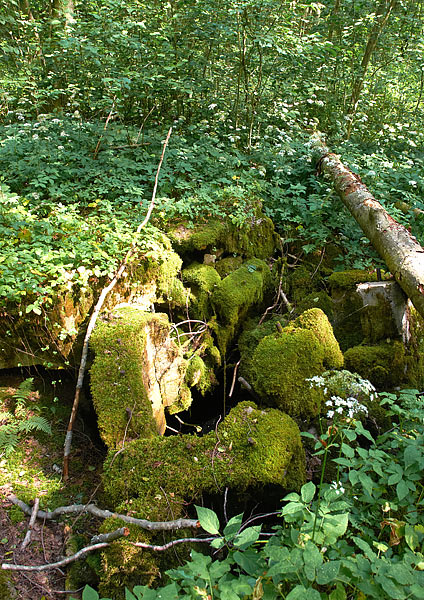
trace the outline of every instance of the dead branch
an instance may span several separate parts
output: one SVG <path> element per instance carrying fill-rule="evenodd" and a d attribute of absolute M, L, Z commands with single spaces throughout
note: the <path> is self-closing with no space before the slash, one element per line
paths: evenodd
<path fill-rule="evenodd" d="M 107 287 L 103 289 L 97 302 L 90 318 L 84 340 L 74 400 L 64 444 L 63 476 L 65 481 L 69 478 L 69 458 L 71 449 L 73 426 L 76 418 L 85 371 L 88 354 L 89 342 L 100 312 L 108 294 L 113 289 L 125 270 L 129 260 L 136 250 L 136 243 L 137 237 L 141 230 L 148 222 L 154 207 L 155 200 L 159 176 L 165 153 L 172 131 L 171 127 L 164 142 L 162 152 L 156 174 L 152 197 L 145 219 L 138 226 L 134 240 L 131 246 L 112 280 Z"/>
<path fill-rule="evenodd" d="M 97 535 L 92 537 L 90 541 L 90 545 L 94 545 L 100 543 L 113 541 L 122 537 L 127 537 L 130 532 L 127 527 L 123 527 L 118 529 L 111 532 Z"/>
<path fill-rule="evenodd" d="M 132 545 L 140 548 L 149 549 L 155 551 L 165 551 L 169 549 L 178 544 L 185 543 L 200 543 L 204 542 L 209 543 L 215 539 L 216 539 L 216 535 L 215 537 L 203 538 L 185 538 L 174 540 L 166 544 L 162 545 L 151 545 L 146 543 L 138 542 L 128 542 Z"/>
<path fill-rule="evenodd" d="M 37 572 L 59 568 L 65 566 L 82 558 L 87 554 L 92 552 L 109 546 L 110 544 L 106 542 L 84 547 L 76 553 L 72 555 L 54 563 L 49 563 L 42 565 L 33 565 L 33 566 L 2 563 L 1 568 L 2 570 L 25 571 Z"/>
<path fill-rule="evenodd" d="M 36 519 L 39 507 L 40 500 L 37 496 L 37 498 L 35 498 L 34 505 L 31 514 L 31 516 L 26 534 L 21 546 L 21 550 L 24 550 L 29 544 L 31 540 L 31 535 Z"/>
<path fill-rule="evenodd" d="M 112 116 L 113 110 L 115 106 L 116 96 L 114 96 L 112 106 L 104 126 L 103 132 L 105 132 L 108 126 L 110 120 Z M 93 154 L 93 158 L 95 161 L 99 152 L 101 142 L 103 138 L 103 134 L 102 134 L 99 139 Z"/>
<path fill-rule="evenodd" d="M 200 528 L 199 520 L 191 519 L 185 519 L 181 518 L 173 521 L 157 522 L 141 519 L 99 508 L 92 504 L 85 505 L 81 504 L 76 504 L 59 507 L 52 511 L 37 510 L 37 518 L 49 520 L 53 520 L 63 515 L 89 513 L 95 516 L 103 519 L 110 518 L 114 518 L 150 531 L 156 531 L 161 530 L 166 531 L 187 528 Z M 8 496 L 8 500 L 20 508 L 25 514 L 32 515 L 32 509 L 25 503 L 12 494 Z"/>

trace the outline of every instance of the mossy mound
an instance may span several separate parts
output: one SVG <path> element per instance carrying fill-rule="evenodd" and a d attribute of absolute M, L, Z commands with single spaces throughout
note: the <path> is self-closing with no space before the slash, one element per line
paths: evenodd
<path fill-rule="evenodd" d="M 324 366 L 335 369 L 343 367 L 343 356 L 338 343 L 333 333 L 332 327 L 325 313 L 320 308 L 313 308 L 304 312 L 287 326 L 286 330 L 300 328 L 310 330 L 315 336 L 319 342 L 323 345 L 324 351 Z"/>
<path fill-rule="evenodd" d="M 296 304 L 300 302 L 308 295 L 319 290 L 319 283 L 318 278 L 314 279 L 312 276 L 313 271 L 309 270 L 304 264 L 295 268 L 288 278 L 290 289 L 290 296 L 292 301 Z"/>
<path fill-rule="evenodd" d="M 280 315 L 274 315 L 269 319 L 258 325 L 258 319 L 250 319 L 245 325 L 241 334 L 238 339 L 238 348 L 240 353 L 241 359 L 240 371 L 242 375 L 247 375 L 250 371 L 252 357 L 257 346 L 264 337 L 277 333 L 277 322 L 284 328 L 287 324 L 287 319 Z"/>
<path fill-rule="evenodd" d="M 353 371 L 372 382 L 379 389 L 389 389 L 402 384 L 406 380 L 407 364 L 405 353 L 405 348 L 402 342 L 396 341 L 391 343 L 383 343 L 376 345 L 359 345 L 348 349 L 344 354 L 345 362 L 345 366 L 348 370 Z"/>
<path fill-rule="evenodd" d="M 227 276 L 237 269 L 242 266 L 243 260 L 241 256 L 231 256 L 218 260 L 215 264 L 215 268 L 222 279 Z"/>
<path fill-rule="evenodd" d="M 148 313 L 137 308 L 126 307 L 116 310 L 107 321 L 99 322 L 91 338 L 91 344 L 96 356 L 90 372 L 93 401 L 98 416 L 99 428 L 102 438 L 109 447 L 116 448 L 123 440 L 138 436 L 151 437 L 157 432 L 163 433 L 165 426 L 164 408 L 173 405 L 181 410 L 187 409 L 191 401 L 191 395 L 184 381 L 186 365 L 178 346 L 170 337 L 170 326 L 167 315 L 158 313 Z"/>
<path fill-rule="evenodd" d="M 284 328 L 282 333 L 276 332 L 261 339 L 250 357 L 249 352 L 247 368 L 243 367 L 246 378 L 261 398 L 276 405 L 282 410 L 295 417 L 308 418 L 315 417 L 320 411 L 323 398 L 321 390 L 312 388 L 306 380 L 321 373 L 327 368 L 340 368 L 343 364 L 343 357 L 326 315 L 319 309 L 310 309 Z"/>
<path fill-rule="evenodd" d="M 299 489 L 305 480 L 305 458 L 299 430 L 295 422 L 288 416 L 275 409 L 260 410 L 253 402 L 240 402 L 218 426 L 216 430 L 202 437 L 188 435 L 132 441 L 126 446 L 125 451 L 116 456 L 111 452 L 105 466 L 104 478 L 105 494 L 117 512 L 129 512 L 135 516 L 157 521 L 174 519 L 182 516 L 186 505 L 206 492 L 216 493 L 228 487 L 239 493 L 249 488 L 259 488 L 267 484 L 278 485 L 287 490 Z M 103 555 L 103 572 L 100 590 L 111 597 L 125 585 L 132 587 L 135 583 L 151 585 L 160 578 L 160 571 L 170 567 L 174 553 L 153 553 L 135 548 L 123 540 L 114 543 Z M 150 534 L 130 526 L 130 541 L 164 542 L 163 531 L 155 538 Z M 123 525 L 118 519 L 108 519 L 102 526 L 102 531 L 111 531 Z M 190 531 L 165 534 L 165 539 L 190 535 Z"/>
<path fill-rule="evenodd" d="M 233 408 L 216 430 L 202 437 L 190 435 L 134 440 L 127 445 L 125 451 L 114 458 L 113 452 L 106 462 L 104 478 L 105 492 L 109 500 L 115 505 L 137 497 L 147 502 L 145 518 L 152 518 L 152 509 L 157 517 L 158 505 L 155 496 L 159 489 L 187 499 L 198 497 L 202 492 L 222 489 L 227 486 L 242 491 L 248 487 L 269 484 L 277 484 L 289 489 L 298 488 L 304 479 L 304 455 L 298 427 L 289 416 L 275 409 L 260 410 L 251 402 L 242 402 Z M 162 504 L 166 508 L 166 498 Z"/>
<path fill-rule="evenodd" d="M 190 297 L 190 313 L 193 318 L 207 321 L 212 317 L 211 296 L 214 290 L 222 280 L 215 268 L 211 266 L 194 262 L 182 271 L 183 281 L 191 288 Z"/>
<path fill-rule="evenodd" d="M 223 279 L 214 290 L 211 300 L 217 317 L 217 330 L 218 346 L 224 355 L 228 345 L 235 335 L 251 310 L 261 304 L 270 288 L 272 280 L 271 272 L 268 266 L 264 261 L 255 258 L 247 261 L 238 269 Z"/>

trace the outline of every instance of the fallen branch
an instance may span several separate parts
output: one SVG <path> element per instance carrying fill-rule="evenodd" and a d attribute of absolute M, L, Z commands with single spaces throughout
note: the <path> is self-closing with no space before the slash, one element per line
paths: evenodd
<path fill-rule="evenodd" d="M 92 552 L 109 546 L 110 544 L 106 542 L 84 547 L 76 553 L 72 555 L 54 563 L 49 563 L 42 565 L 31 565 L 33 566 L 4 563 L 2 563 L 1 568 L 2 570 L 25 571 L 30 571 L 37 572 L 59 568 L 65 566 L 82 558 L 87 554 Z"/>
<path fill-rule="evenodd" d="M 35 498 L 34 505 L 32 510 L 30 519 L 27 532 L 21 546 L 21 550 L 24 550 L 29 544 L 31 540 L 31 535 L 36 519 L 39 507 L 40 500 L 37 496 L 37 498 Z"/>
<path fill-rule="evenodd" d="M 318 157 L 317 168 L 317 174 L 326 173 L 330 178 L 339 197 L 357 222 L 405 293 L 409 297 L 419 314 L 424 318 L 424 249 L 404 226 L 396 222 L 373 196 L 358 176 L 343 165 L 338 156 L 330 152 L 318 134 L 311 139 L 311 146 L 316 152 Z"/>
<path fill-rule="evenodd" d="M 178 544 L 185 543 L 200 543 L 204 542 L 209 543 L 215 539 L 216 539 L 216 535 L 215 537 L 203 538 L 185 538 L 174 540 L 163 545 L 151 545 L 146 543 L 138 542 L 129 542 L 130 544 L 139 548 L 148 549 L 155 551 L 165 551 L 169 549 Z"/>
<path fill-rule="evenodd" d="M 164 531 L 175 530 L 186 528 L 191 528 L 195 529 L 200 527 L 199 521 L 194 519 L 185 519 L 181 518 L 173 521 L 157 522 L 141 519 L 99 508 L 92 504 L 82 505 L 84 504 L 76 504 L 59 507 L 52 511 L 48 511 L 38 510 L 36 516 L 41 519 L 52 520 L 56 519 L 61 515 L 88 513 L 103 519 L 110 518 L 115 518 L 150 531 L 156 531 L 160 530 Z M 25 503 L 13 494 L 8 496 L 8 500 L 20 508 L 25 514 L 32 515 L 32 509 Z"/>
<path fill-rule="evenodd" d="M 90 541 L 90 545 L 94 545 L 100 543 L 113 541 L 122 537 L 127 537 L 130 532 L 127 527 L 123 527 L 118 529 L 111 532 L 106 533 L 97 535 L 92 537 Z"/>
<path fill-rule="evenodd" d="M 148 222 L 154 207 L 155 200 L 159 176 L 165 153 L 172 131 L 171 127 L 164 142 L 162 152 L 156 174 L 152 197 L 145 219 L 140 224 L 137 229 L 131 246 L 112 280 L 107 287 L 103 289 L 97 302 L 90 318 L 84 340 L 79 370 L 73 405 L 65 439 L 64 448 L 63 476 L 65 481 L 69 478 L 69 457 L 71 449 L 73 426 L 76 418 L 79 402 L 86 366 L 90 338 L 96 324 L 98 316 L 109 293 L 113 289 L 124 272 L 131 257 L 135 252 L 137 236 Z"/>

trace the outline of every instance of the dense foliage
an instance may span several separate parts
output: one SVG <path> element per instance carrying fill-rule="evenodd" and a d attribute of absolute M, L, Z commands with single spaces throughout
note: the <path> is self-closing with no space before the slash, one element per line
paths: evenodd
<path fill-rule="evenodd" d="M 320 456 L 324 476 L 328 457 L 333 456 L 335 480 L 325 484 L 323 476 L 318 487 L 311 481 L 302 487 L 300 494 L 292 493 L 284 498 L 281 513 L 283 524 L 275 526 L 272 535 L 262 531 L 263 514 L 243 520 L 243 515 L 234 516 L 226 524 L 221 533 L 217 515 L 209 509 L 198 507 L 198 516 L 204 530 L 213 536 L 212 547 L 221 551 L 221 560 L 192 550 L 191 560 L 182 567 L 167 572 L 169 583 L 164 587 L 153 590 L 141 585 L 126 593 L 127 600 L 176 600 L 181 597 L 235 600 L 241 598 L 294 600 L 308 598 L 319 600 L 345 600 L 349 598 L 404 599 L 418 600 L 424 597 L 424 528 L 422 518 L 424 504 L 421 474 L 424 467 L 424 410 L 417 390 L 404 390 L 399 396 L 381 393 L 381 404 L 388 408 L 388 429 L 374 437 L 358 418 L 366 416 L 368 410 L 357 398 L 375 401 L 375 392 L 371 384 L 347 372 L 338 375 L 331 372 L 328 379 L 346 377 L 346 387 L 353 396 L 327 396 L 328 413 L 321 421 L 322 431 L 318 439 L 307 433 L 315 442 L 316 456 Z M 98 600 L 99 596 L 94 590 L 86 588 L 82 600 Z M 314 385 L 329 384 L 325 378 L 315 378 Z"/>

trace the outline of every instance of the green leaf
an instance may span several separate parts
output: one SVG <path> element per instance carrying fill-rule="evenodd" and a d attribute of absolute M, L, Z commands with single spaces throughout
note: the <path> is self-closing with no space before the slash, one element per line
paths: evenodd
<path fill-rule="evenodd" d="M 385 576 L 376 576 L 376 582 L 378 582 L 387 594 L 390 599 L 398 600 L 402 600 L 406 598 L 406 594 L 404 590 L 399 586 L 395 584 L 392 580 Z"/>
<path fill-rule="evenodd" d="M 338 559 L 333 561 L 327 562 L 318 567 L 316 576 L 317 578 L 317 583 L 320 585 L 326 585 L 335 580 L 339 574 L 341 563 Z"/>
<path fill-rule="evenodd" d="M 218 518 L 215 512 L 210 509 L 203 507 L 195 506 L 197 512 L 197 516 L 199 521 L 202 528 L 209 533 L 214 534 L 219 534 L 219 527 L 220 526 Z"/>
<path fill-rule="evenodd" d="M 226 540 L 232 540 L 239 530 L 242 524 L 243 513 L 235 516 L 230 519 L 226 525 L 223 531 L 223 535 L 225 536 Z"/>
<path fill-rule="evenodd" d="M 137 600 L 136 596 L 132 593 L 126 588 L 125 591 L 125 600 Z"/>
<path fill-rule="evenodd" d="M 321 600 L 321 596 L 319 592 L 312 587 L 306 588 L 302 585 L 298 585 L 286 596 L 286 600 Z"/>
<path fill-rule="evenodd" d="M 305 504 L 309 504 L 312 500 L 314 496 L 316 491 L 316 487 L 314 483 L 311 481 L 302 486 L 301 491 L 301 496 L 302 500 Z"/>
<path fill-rule="evenodd" d="M 215 539 L 210 543 L 210 545 L 211 547 L 215 549 L 219 549 L 223 547 L 225 544 L 225 540 L 223 537 L 219 537 Z"/>
<path fill-rule="evenodd" d="M 377 558 L 377 557 L 376 553 L 372 550 L 369 544 L 365 541 L 358 537 L 354 536 L 352 539 L 356 544 L 364 553 L 370 560 L 373 560 Z"/>
<path fill-rule="evenodd" d="M 257 578 L 259 576 L 261 564 L 263 563 L 263 559 L 261 559 L 260 555 L 251 549 L 249 549 L 243 552 L 238 551 L 234 552 L 233 558 L 238 565 L 249 575 L 251 575 Z"/>
<path fill-rule="evenodd" d="M 88 585 L 84 588 L 84 589 L 82 597 L 82 600 L 99 600 L 99 596 L 97 592 L 92 588 Z"/>
<path fill-rule="evenodd" d="M 329 596 L 329 600 L 346 600 L 347 597 L 346 592 L 343 585 L 339 582 L 338 582 L 335 590 L 332 591 Z"/>
<path fill-rule="evenodd" d="M 253 526 L 246 529 L 236 536 L 233 542 L 235 547 L 239 548 L 240 550 L 244 550 L 254 544 L 259 538 L 261 528 L 260 524 L 259 526 Z"/>
<path fill-rule="evenodd" d="M 341 450 L 344 455 L 348 458 L 353 458 L 355 454 L 354 450 L 347 444 L 343 443 L 341 445 Z"/>
<path fill-rule="evenodd" d="M 415 550 L 419 543 L 419 537 L 417 532 L 415 528 L 409 524 L 405 524 L 405 540 L 407 544 L 412 551 L 416 551 Z"/>
<path fill-rule="evenodd" d="M 409 489 L 405 481 L 403 479 L 397 484 L 396 489 L 397 496 L 400 501 L 404 499 L 409 493 Z"/>

